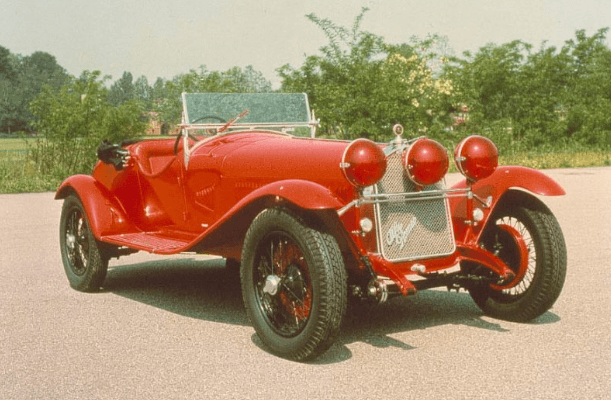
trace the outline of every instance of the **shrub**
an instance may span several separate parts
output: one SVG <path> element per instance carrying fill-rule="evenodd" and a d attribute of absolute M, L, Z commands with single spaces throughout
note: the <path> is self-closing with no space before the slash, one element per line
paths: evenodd
<path fill-rule="evenodd" d="M 129 101 L 114 107 L 107 101 L 107 89 L 104 85 L 105 78 L 100 79 L 100 71 L 90 72 L 86 71 L 80 77 L 56 91 L 47 86 L 31 104 L 31 109 L 37 120 L 33 125 L 39 133 L 39 137 L 31 148 L 32 158 L 38 173 L 45 177 L 61 179 L 74 174 L 89 173 L 96 161 L 96 149 L 103 138 L 114 142 L 144 134 L 145 124 L 141 121 L 142 107 L 135 101 Z"/>

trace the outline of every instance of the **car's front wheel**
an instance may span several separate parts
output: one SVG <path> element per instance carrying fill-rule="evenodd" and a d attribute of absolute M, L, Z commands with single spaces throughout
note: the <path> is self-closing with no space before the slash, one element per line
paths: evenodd
<path fill-rule="evenodd" d="M 64 201 L 60 221 L 60 249 L 65 272 L 71 286 L 77 290 L 87 292 L 95 291 L 99 289 L 106 275 L 108 264 L 108 257 L 103 257 L 98 243 L 91 231 L 85 210 L 79 198 L 75 195 L 69 195 Z"/>
<path fill-rule="evenodd" d="M 255 218 L 246 235 L 242 256 L 241 269 L 242 292 L 247 313 L 261 341 L 271 352 L 285 358 L 301 361 L 311 359 L 327 350 L 338 336 L 347 301 L 346 272 L 340 249 L 334 237 L 323 231 L 307 226 L 301 218 L 285 209 L 266 209 Z"/>
<path fill-rule="evenodd" d="M 505 204 L 495 211 L 482 236 L 481 246 L 497 255 L 513 270 L 516 276 L 513 281 L 502 285 L 477 286 L 470 289 L 470 294 L 478 306 L 488 315 L 502 319 L 520 322 L 526 322 L 541 315 L 551 308 L 561 292 L 566 274 L 566 249 L 563 234 L 555 217 L 544 205 L 535 201 L 522 201 L 511 204 Z M 465 263 L 461 268 L 474 273 L 478 268 L 477 264 Z"/>

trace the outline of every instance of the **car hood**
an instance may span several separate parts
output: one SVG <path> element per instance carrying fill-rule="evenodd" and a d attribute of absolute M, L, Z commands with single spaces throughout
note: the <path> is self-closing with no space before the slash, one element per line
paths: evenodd
<path fill-rule="evenodd" d="M 243 139 L 226 148 L 222 166 L 223 171 L 236 178 L 256 178 L 276 180 L 287 179 L 301 179 L 318 182 L 332 180 L 345 180 L 339 166 L 345 149 L 350 142 L 272 135 L 267 135 L 256 140 L 252 137 Z"/>

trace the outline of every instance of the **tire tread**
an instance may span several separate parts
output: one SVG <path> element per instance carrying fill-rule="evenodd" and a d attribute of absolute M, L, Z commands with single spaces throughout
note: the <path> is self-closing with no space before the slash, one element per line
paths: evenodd
<path fill-rule="evenodd" d="M 536 232 L 530 232 L 537 244 L 537 258 L 542 257 L 530 287 L 524 296 L 510 303 L 500 303 L 495 300 L 491 289 L 482 290 L 478 288 L 470 291 L 473 299 L 480 308 L 487 314 L 494 317 L 515 322 L 528 322 L 538 317 L 548 311 L 559 297 L 565 281 L 567 259 L 566 246 L 562 232 L 558 222 L 549 209 L 534 203 L 523 203 L 525 204 L 514 205 L 505 210 L 504 215 L 520 216 L 520 214 L 529 219 L 536 228 Z M 497 220 L 494 217 L 491 221 Z"/>
<path fill-rule="evenodd" d="M 283 357 L 297 361 L 311 360 L 326 351 L 338 337 L 347 302 L 347 278 L 342 255 L 336 240 L 333 236 L 325 232 L 309 226 L 302 218 L 290 210 L 282 208 L 271 208 L 263 211 L 254 220 L 246 235 L 242 259 L 241 277 L 243 294 L 246 311 L 259 336 L 271 351 Z M 247 244 L 256 239 L 257 232 L 272 222 L 277 225 L 289 226 L 302 238 L 312 254 L 313 262 L 321 270 L 317 270 L 320 292 L 320 301 L 316 310 L 318 317 L 314 322 L 316 325 L 312 330 L 310 335 L 304 343 L 296 348 L 282 349 L 266 343 L 266 335 L 261 328 L 257 326 L 255 313 L 259 312 L 249 299 L 248 286 L 251 282 L 247 278 L 249 271 L 246 260 L 255 254 L 250 254 L 251 250 Z"/>

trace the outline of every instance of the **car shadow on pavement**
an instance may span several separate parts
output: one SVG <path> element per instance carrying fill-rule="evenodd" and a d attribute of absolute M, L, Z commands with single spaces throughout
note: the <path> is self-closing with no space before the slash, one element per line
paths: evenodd
<path fill-rule="evenodd" d="M 243 305 L 238 272 L 226 270 L 224 259 L 203 260 L 195 258 L 181 258 L 179 259 L 167 259 L 109 268 L 102 290 L 183 316 L 202 320 L 246 326 L 250 325 Z"/>
<path fill-rule="evenodd" d="M 482 312 L 475 304 L 467 292 L 449 292 L 445 290 L 425 290 L 412 297 L 396 297 L 383 304 L 372 304 L 362 303 L 351 306 L 348 310 L 342 326 L 340 337 L 331 349 L 313 362 L 315 364 L 329 364 L 351 358 L 351 353 L 347 346 L 354 343 L 364 343 L 379 348 L 395 348 L 399 350 L 412 350 L 416 347 L 395 338 L 390 335 L 447 325 L 457 325 L 486 330 L 502 334 L 512 331 L 506 327 L 511 323 L 487 317 Z M 560 317 L 549 311 L 529 324 L 535 325 L 553 323 L 560 321 Z"/>
<path fill-rule="evenodd" d="M 223 259 L 205 260 L 194 258 L 182 258 L 146 262 L 109 268 L 103 290 L 145 304 L 191 318 L 244 326 L 251 326 L 243 305 L 238 272 L 225 269 L 225 263 Z M 348 346 L 354 343 L 364 343 L 379 348 L 395 348 L 399 350 L 410 350 L 416 347 L 390 336 L 395 334 L 447 325 L 458 325 L 481 329 L 501 334 L 509 331 L 506 323 L 485 317 L 466 292 L 452 293 L 440 290 L 427 290 L 408 298 L 396 297 L 381 305 L 371 305 L 366 303 L 350 304 L 339 337 L 329 351 L 310 363 L 315 364 L 330 364 L 344 361 L 351 358 L 352 354 Z M 536 319 L 532 324 L 556 323 L 560 318 L 551 311 Z M 254 344 L 264 350 L 263 345 L 255 333 L 251 338 Z"/>

